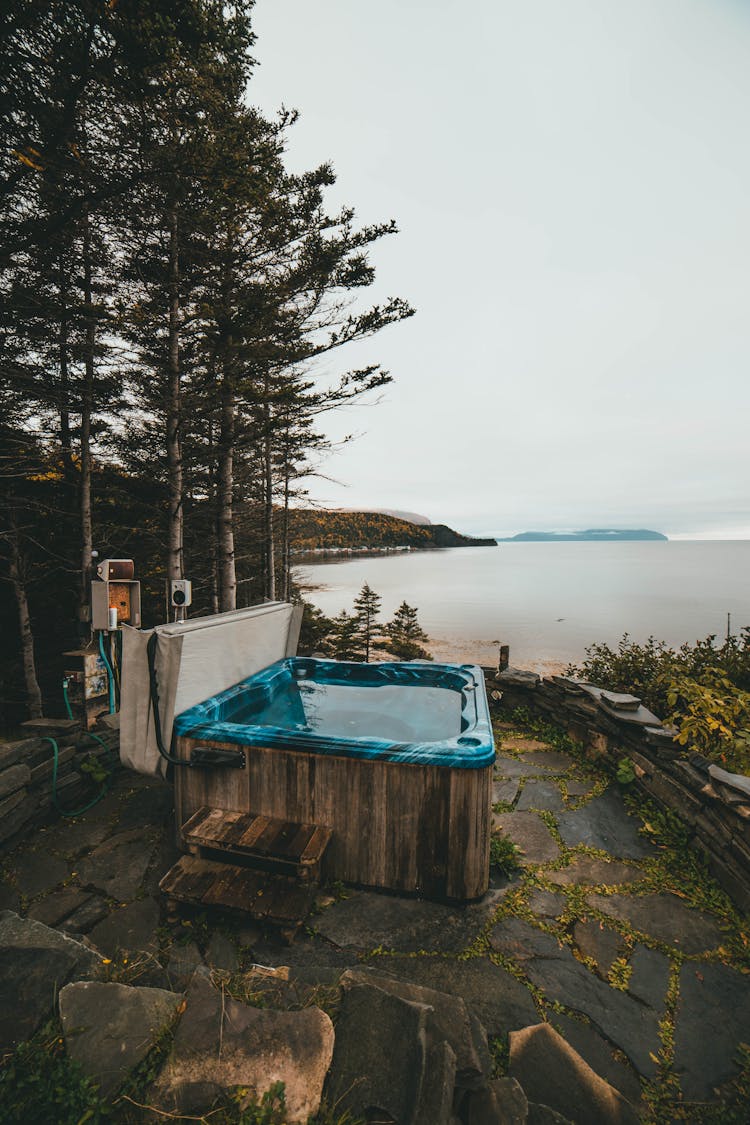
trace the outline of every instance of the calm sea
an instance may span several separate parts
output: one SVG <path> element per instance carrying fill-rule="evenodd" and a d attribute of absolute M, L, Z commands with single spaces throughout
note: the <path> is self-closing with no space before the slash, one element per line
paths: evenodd
<path fill-rule="evenodd" d="M 493 663 L 497 654 L 496 640 L 510 645 L 512 664 L 549 671 L 583 657 L 585 647 L 595 641 L 615 642 L 626 632 L 639 642 L 651 635 L 675 645 L 714 634 L 724 637 L 730 612 L 733 633 L 750 623 L 750 541 L 674 541 L 618 543 L 504 543 L 495 548 L 461 548 L 307 565 L 296 570 L 299 578 L 312 587 L 307 596 L 329 616 L 349 608 L 365 580 L 382 598 L 383 621 L 405 600 L 418 608 L 420 622 L 431 638 L 431 652 L 438 659 Z"/>

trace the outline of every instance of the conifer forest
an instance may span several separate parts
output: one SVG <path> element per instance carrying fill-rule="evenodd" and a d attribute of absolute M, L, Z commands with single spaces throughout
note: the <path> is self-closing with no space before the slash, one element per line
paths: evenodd
<path fill-rule="evenodd" d="M 195 0 L 7 0 L 0 17 L 0 568 L 0 699 L 6 703 L 0 731 L 55 700 L 62 651 L 89 641 L 92 558 L 132 558 L 143 587 L 143 624 L 165 621 L 165 583 L 186 576 L 193 581 L 193 614 L 215 612 L 294 594 L 290 578 L 290 511 L 326 448 L 322 416 L 385 385 L 391 378 L 376 362 L 329 376 L 328 356 L 413 314 L 401 297 L 373 303 L 366 292 L 373 281 L 372 246 L 396 232 L 394 221 L 359 226 L 353 208 L 331 209 L 325 201 L 335 173 L 328 162 L 293 175 L 284 154 L 296 110 L 265 116 L 253 107 L 254 42 L 251 1 Z"/>

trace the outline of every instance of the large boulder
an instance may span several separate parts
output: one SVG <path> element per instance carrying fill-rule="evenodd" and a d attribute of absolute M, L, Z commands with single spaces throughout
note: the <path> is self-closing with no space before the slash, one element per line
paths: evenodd
<path fill-rule="evenodd" d="M 638 1116 L 633 1108 L 621 1094 L 596 1074 L 574 1049 L 548 1024 L 542 1023 L 509 1033 L 510 1053 L 509 1075 L 517 1079 L 530 1101 L 546 1106 L 581 1125 L 638 1125 Z"/>
<path fill-rule="evenodd" d="M 426 1004 L 400 996 L 394 991 L 354 979 L 347 972 L 342 1002 L 337 1022 L 335 1050 L 329 1080 L 329 1099 L 340 1109 L 367 1120 L 394 1121 L 401 1125 L 450 1125 L 456 1072 L 456 1055 L 444 1038 L 429 1033 L 434 1009 Z"/>
<path fill-rule="evenodd" d="M 186 1115 L 199 1115 L 208 1111 L 217 1096 L 240 1087 L 248 1090 L 247 1103 L 254 1097 L 258 1099 L 277 1082 L 284 1082 L 288 1122 L 304 1122 L 318 1110 L 324 1081 L 333 1053 L 334 1031 L 329 1017 L 317 1008 L 288 1012 L 254 1008 L 233 999 L 213 986 L 207 969 L 199 968 L 195 973 L 187 995 L 186 1009 L 177 1028 L 171 1055 L 152 1088 L 150 1100 L 159 1110 Z"/>
<path fill-rule="evenodd" d="M 487 1043 L 487 1033 L 476 1016 L 470 1012 L 461 997 L 442 992 L 371 969 L 348 970 L 341 978 L 341 986 L 346 991 L 357 986 L 369 986 L 389 993 L 406 1001 L 427 1006 L 431 1011 L 428 1018 L 428 1032 L 432 1040 L 448 1042 L 455 1056 L 456 1086 L 461 1089 L 477 1089 L 486 1085 L 491 1069 L 491 1061 Z"/>
<path fill-rule="evenodd" d="M 69 980 L 95 976 L 101 968 L 101 956 L 77 941 L 32 919 L 23 919 L 13 912 L 7 911 L 0 914 L 0 1048 L 10 1048 L 32 1036 L 53 1013 L 59 991 Z"/>
<path fill-rule="evenodd" d="M 66 985 L 60 992 L 59 1004 L 67 1054 L 81 1065 L 83 1070 L 99 1084 L 101 1095 L 106 1098 L 115 1093 L 127 1075 L 146 1055 L 160 1032 L 174 1016 L 181 1001 L 180 995 L 160 989 L 132 987 L 116 983 L 90 982 L 77 982 Z"/>
<path fill-rule="evenodd" d="M 468 1125 L 526 1125 L 528 1118 L 528 1102 L 524 1092 L 519 1083 L 514 1078 L 505 1077 L 494 1080 L 480 1090 L 474 1092 L 470 1095 L 465 1116 Z"/>

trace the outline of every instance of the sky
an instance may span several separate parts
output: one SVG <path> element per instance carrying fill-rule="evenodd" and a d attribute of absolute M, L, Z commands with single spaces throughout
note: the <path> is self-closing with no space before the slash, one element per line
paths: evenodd
<path fill-rule="evenodd" d="M 374 247 L 377 278 L 369 297 L 404 296 L 417 308 L 416 316 L 346 350 L 318 372 L 323 381 L 348 368 L 378 361 L 394 376 L 377 405 L 356 407 L 326 419 L 332 441 L 357 434 L 329 457 L 308 486 L 315 502 L 329 507 L 406 509 L 477 535 L 592 527 L 651 527 L 676 538 L 750 538 L 750 144 L 750 2 L 743 0 L 401 0 L 256 0 L 257 68 L 247 96 L 268 114 L 283 104 L 302 113 L 290 136 L 288 166 L 297 171 L 331 160 L 338 174 L 329 205 L 352 204 L 361 223 L 395 218 L 400 232 Z"/>

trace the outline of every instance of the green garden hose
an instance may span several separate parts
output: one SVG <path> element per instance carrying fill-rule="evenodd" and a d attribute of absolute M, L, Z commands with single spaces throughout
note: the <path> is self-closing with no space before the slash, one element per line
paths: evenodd
<path fill-rule="evenodd" d="M 62 817 L 72 818 L 81 815 L 95 805 L 105 796 L 111 785 L 111 778 L 103 783 L 101 790 L 89 803 L 79 809 L 71 811 L 66 811 L 60 806 L 57 790 L 57 783 L 59 752 L 59 748 L 55 738 L 44 736 L 42 740 L 51 743 L 53 750 L 52 793 L 53 804 Z M 65 706 L 67 714 L 70 719 L 74 719 L 68 696 L 68 681 L 65 677 L 62 684 Z M 111 750 L 101 738 L 95 734 L 87 731 L 86 735 L 97 742 L 111 755 Z"/>

